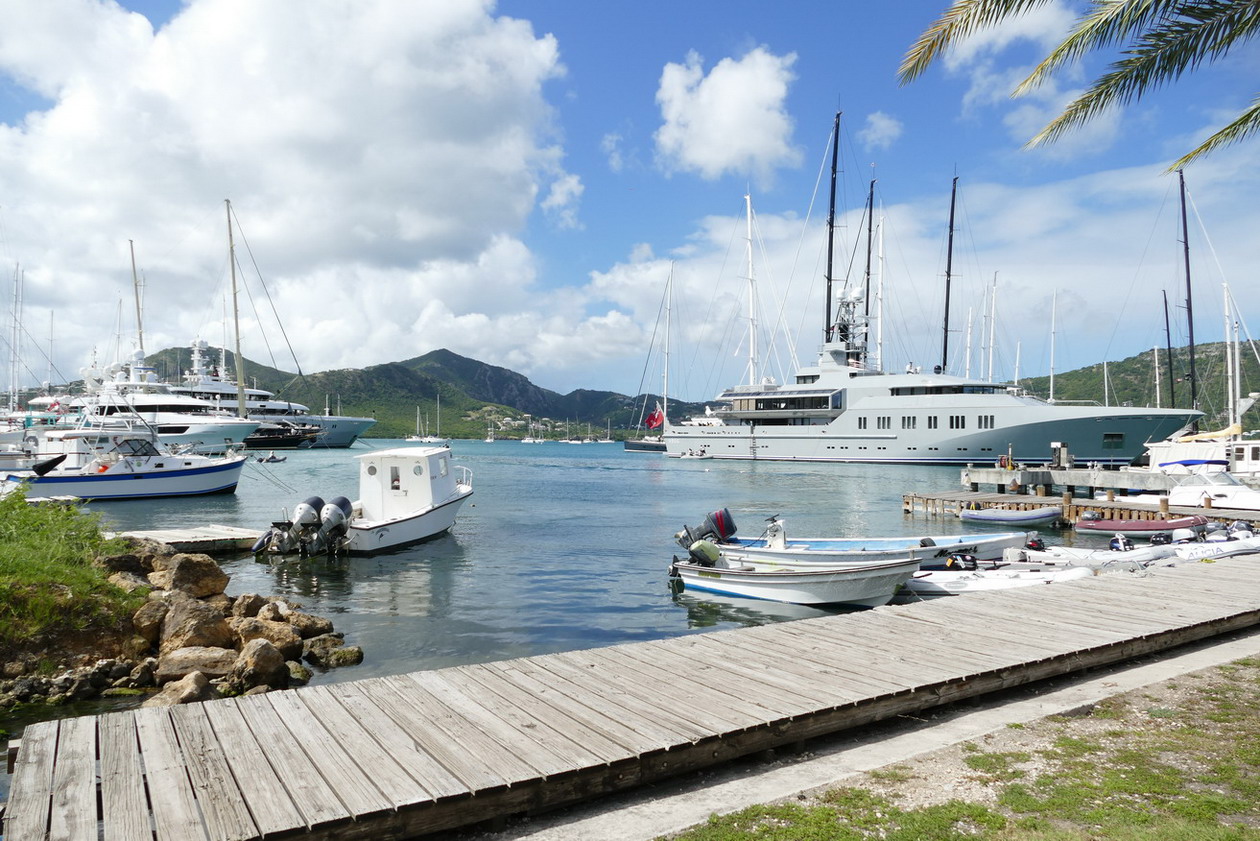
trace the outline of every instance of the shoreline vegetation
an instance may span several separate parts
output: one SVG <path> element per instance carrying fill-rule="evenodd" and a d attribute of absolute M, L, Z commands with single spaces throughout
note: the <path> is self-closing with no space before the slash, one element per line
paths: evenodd
<path fill-rule="evenodd" d="M 134 703 L 151 706 L 189 702 L 301 685 L 311 678 L 310 666 L 323 669 L 362 662 L 363 652 L 358 646 L 348 646 L 329 620 L 301 612 L 300 605 L 279 598 L 248 594 L 232 597 L 224 592 L 230 577 L 207 555 L 180 553 L 165 544 L 123 537 L 106 539 L 98 516 L 86 513 L 73 504 L 28 503 L 24 487 L 0 499 L 0 739 L 11 737 L 1 726 L 6 716 L 31 720 L 57 717 L 57 706 L 90 699 L 135 696 Z"/>

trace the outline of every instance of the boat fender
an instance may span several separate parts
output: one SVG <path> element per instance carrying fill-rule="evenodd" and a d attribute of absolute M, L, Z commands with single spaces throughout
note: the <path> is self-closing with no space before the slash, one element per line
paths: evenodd
<path fill-rule="evenodd" d="M 265 551 L 270 547 L 274 534 L 274 529 L 269 529 L 261 535 L 252 547 L 251 552 L 256 555 Z"/>
<path fill-rule="evenodd" d="M 713 567 L 716 563 L 720 556 L 720 551 L 716 545 L 710 541 L 702 539 L 696 541 L 688 548 L 688 552 L 692 560 L 698 565 L 708 567 Z"/>

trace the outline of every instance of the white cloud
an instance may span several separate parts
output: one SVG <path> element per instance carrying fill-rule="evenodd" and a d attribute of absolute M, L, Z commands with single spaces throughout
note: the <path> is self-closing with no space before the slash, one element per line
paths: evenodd
<path fill-rule="evenodd" d="M 655 134 L 658 165 L 667 172 L 690 172 L 710 181 L 730 172 L 753 178 L 763 185 L 771 181 L 776 168 L 798 165 L 801 152 L 790 144 L 793 123 L 784 106 L 788 89 L 795 77 L 792 69 L 797 55 L 777 56 L 759 46 L 738 59 L 724 58 L 705 76 L 700 55 L 691 52 L 683 64 L 668 63 L 661 75 L 656 97 L 664 122 Z"/>
<path fill-rule="evenodd" d="M 576 205 L 584 190 L 581 180 L 575 175 L 567 174 L 553 182 L 546 198 L 542 201 L 541 206 L 555 221 L 557 226 L 564 229 L 572 229 L 581 227 L 577 217 Z"/>
<path fill-rule="evenodd" d="M 865 125 L 858 133 L 858 137 L 866 150 L 887 149 L 902 135 L 903 129 L 902 122 L 888 114 L 878 111 L 867 116 Z"/>
<path fill-rule="evenodd" d="M 608 133 L 601 139 L 601 150 L 606 156 L 609 168 L 612 172 L 622 172 L 624 161 L 621 149 L 623 139 L 621 135 L 616 133 Z"/>

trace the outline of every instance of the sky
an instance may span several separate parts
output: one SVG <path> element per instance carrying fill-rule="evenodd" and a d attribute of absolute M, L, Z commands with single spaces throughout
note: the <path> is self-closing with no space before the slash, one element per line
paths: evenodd
<path fill-rule="evenodd" d="M 231 205 L 242 353 L 277 368 L 312 372 L 405 360 L 439 348 L 512 369 L 560 393 L 583 387 L 633 394 L 662 387 L 663 303 L 669 293 L 670 394 L 698 401 L 748 377 L 750 310 L 757 326 L 755 377 L 785 380 L 817 354 L 824 322 L 823 286 L 831 136 L 835 112 L 841 112 L 834 278 L 864 286 L 869 229 L 877 337 L 885 369 L 941 363 L 951 181 L 957 178 L 947 370 L 1005 382 L 1129 356 L 1165 345 L 1164 298 L 1168 300 L 1173 344 L 1185 344 L 1187 291 L 1174 161 L 1251 102 L 1260 56 L 1254 44 L 1102 117 L 1051 145 L 1028 150 L 1024 143 L 1106 65 L 1093 56 L 1018 100 L 1009 91 L 1066 31 L 1082 4 L 1051 0 L 1023 18 L 962 43 L 914 84 L 900 85 L 896 71 L 908 48 L 945 8 L 942 0 L 889 3 L 758 2 L 382 0 L 0 0 L 0 254 L 6 387 L 75 380 L 83 367 L 128 359 L 140 346 L 134 277 L 139 280 L 143 350 L 234 342 L 227 207 Z M 1196 342 L 1222 340 L 1224 284 L 1234 291 L 1244 325 L 1260 288 L 1260 146 L 1253 138 L 1186 168 Z M 863 210 L 874 178 L 875 220 L 868 229 Z"/>

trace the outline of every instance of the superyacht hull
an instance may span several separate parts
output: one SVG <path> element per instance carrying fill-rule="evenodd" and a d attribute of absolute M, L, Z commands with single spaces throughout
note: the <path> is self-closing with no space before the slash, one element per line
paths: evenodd
<path fill-rule="evenodd" d="M 1052 459 L 1052 442 L 1064 443 L 1077 461 L 1113 466 L 1127 465 L 1144 452 L 1146 442 L 1167 437 L 1186 425 L 1197 413 L 1173 410 L 1059 406 L 1028 398 L 995 396 L 996 404 L 952 405 L 940 402 L 908 401 L 896 406 L 876 405 L 843 412 L 830 419 L 787 414 L 765 420 L 750 418 L 710 426 L 670 425 L 663 434 L 670 458 L 701 448 L 718 459 L 959 465 L 994 461 L 1005 454 L 1022 463 L 1045 463 Z M 777 396 L 791 398 L 789 388 Z"/>

